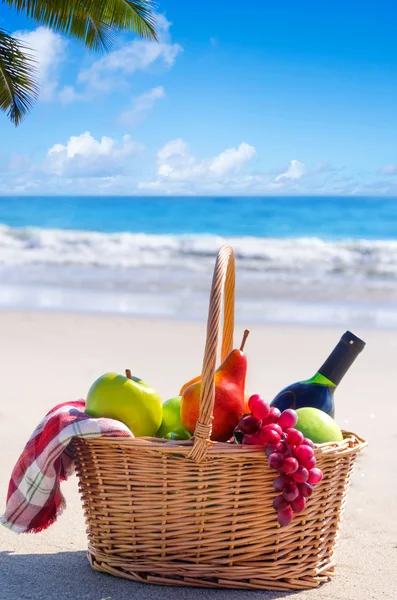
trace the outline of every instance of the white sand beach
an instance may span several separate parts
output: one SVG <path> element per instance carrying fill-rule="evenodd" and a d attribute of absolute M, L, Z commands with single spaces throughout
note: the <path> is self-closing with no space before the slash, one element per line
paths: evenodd
<path fill-rule="evenodd" d="M 0 397 L 0 510 L 3 511 L 10 473 L 25 443 L 38 422 L 50 408 L 61 402 L 84 397 L 93 381 L 104 372 L 128 368 L 155 387 L 165 399 L 177 393 L 183 383 L 199 373 L 203 356 L 205 323 L 133 318 L 107 315 L 101 316 L 78 313 L 3 311 L 0 315 L 0 346 L 1 368 Z M 332 580 L 316 590 L 297 593 L 292 597 L 325 600 L 397 600 L 397 526 L 396 509 L 397 487 L 397 406 L 393 381 L 397 364 L 397 331 L 353 329 L 368 344 L 336 392 L 336 419 L 342 428 L 356 432 L 367 439 L 369 444 L 357 461 L 336 553 L 336 574 Z M 171 598 L 178 600 L 248 598 L 286 598 L 291 594 L 270 592 L 217 591 L 140 585 L 92 571 L 85 556 L 86 544 L 85 527 L 76 478 L 72 478 L 62 486 L 68 507 L 55 524 L 40 534 L 19 536 L 0 527 L 0 548 L 1 600 L 45 599 L 72 600 L 111 600 Z M 335 345 L 344 329 L 274 326 L 250 326 L 251 334 L 246 347 L 249 362 L 248 391 L 257 392 L 270 399 L 286 384 L 313 374 Z M 236 330 L 236 345 L 244 328 L 240 325 Z"/>

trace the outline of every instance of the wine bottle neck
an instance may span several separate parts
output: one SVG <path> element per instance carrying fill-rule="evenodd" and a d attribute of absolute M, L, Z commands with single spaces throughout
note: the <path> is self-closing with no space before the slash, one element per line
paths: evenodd
<path fill-rule="evenodd" d="M 335 387 L 338 386 L 342 379 L 366 344 L 350 332 L 346 332 L 341 339 L 330 355 L 318 371 L 318 374 L 324 377 L 333 383 Z"/>
<path fill-rule="evenodd" d="M 323 375 L 321 373 L 317 372 L 313 377 L 306 381 L 301 382 L 303 383 L 312 384 L 322 385 L 330 387 L 336 387 L 336 384 L 334 382 L 327 378 Z"/>

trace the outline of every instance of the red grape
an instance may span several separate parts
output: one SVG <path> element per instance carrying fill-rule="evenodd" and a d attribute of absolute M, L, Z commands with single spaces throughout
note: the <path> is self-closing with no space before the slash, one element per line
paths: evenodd
<path fill-rule="evenodd" d="M 313 489 L 311 485 L 305 482 L 306 483 L 299 483 L 298 486 L 299 492 L 302 497 L 307 498 L 311 496 L 313 491 Z"/>
<path fill-rule="evenodd" d="M 250 397 L 248 402 L 248 406 L 252 413 L 258 420 L 262 420 L 267 418 L 270 412 L 270 408 L 268 403 L 258 394 L 255 394 Z"/>
<path fill-rule="evenodd" d="M 276 452 L 282 453 L 286 453 L 287 449 L 287 448 L 286 444 L 281 441 L 281 442 L 274 447 Z"/>
<path fill-rule="evenodd" d="M 316 466 L 316 460 L 314 456 L 309 459 L 300 461 L 301 466 L 302 466 L 309 470 Z"/>
<path fill-rule="evenodd" d="M 310 459 L 314 456 L 314 452 L 312 448 L 309 446 L 305 445 L 301 445 L 296 448 L 294 453 L 299 462 L 303 463 L 304 462 Z"/>
<path fill-rule="evenodd" d="M 281 414 L 279 410 L 275 407 L 270 407 L 270 411 L 268 417 L 264 420 L 263 424 L 266 424 L 277 423 L 279 419 Z"/>
<path fill-rule="evenodd" d="M 273 485 L 275 490 L 278 491 L 282 491 L 285 486 L 290 484 L 291 483 L 291 479 L 287 476 L 283 474 L 281 474 L 274 480 Z"/>
<path fill-rule="evenodd" d="M 277 453 L 273 453 L 269 456 L 268 463 L 270 468 L 277 470 L 281 468 L 283 464 L 284 460 L 284 458 L 283 454 Z"/>
<path fill-rule="evenodd" d="M 287 507 L 286 509 L 278 511 L 277 520 L 281 527 L 282 526 L 286 526 L 290 524 L 293 518 L 293 513 L 291 508 Z"/>
<path fill-rule="evenodd" d="M 261 439 L 255 434 L 246 434 L 244 435 L 243 444 L 246 445 L 263 445 Z"/>
<path fill-rule="evenodd" d="M 265 449 L 265 453 L 268 458 L 272 453 L 285 453 L 286 449 L 285 445 L 281 442 L 277 444 L 270 444 L 266 445 Z"/>
<path fill-rule="evenodd" d="M 281 495 L 274 497 L 273 504 L 273 508 L 277 511 L 285 510 L 287 507 L 288 509 L 289 503 L 284 499 L 285 498 Z"/>
<path fill-rule="evenodd" d="M 309 470 L 308 478 L 308 482 L 311 484 L 316 484 L 320 482 L 323 478 L 323 474 L 321 470 L 317 468 L 313 468 Z"/>
<path fill-rule="evenodd" d="M 283 434 L 283 431 L 279 425 L 275 423 L 273 423 L 266 425 L 266 426 L 272 429 L 278 433 L 281 439 L 281 435 Z"/>
<path fill-rule="evenodd" d="M 293 483 L 288 483 L 283 486 L 282 494 L 285 500 L 289 502 L 293 501 L 299 494 L 299 491 L 297 485 Z"/>
<path fill-rule="evenodd" d="M 303 467 L 300 466 L 297 471 L 292 474 L 292 476 L 295 481 L 299 483 L 303 483 L 307 481 L 308 480 L 308 476 L 309 474 L 307 469 Z"/>
<path fill-rule="evenodd" d="M 252 414 L 243 416 L 235 430 L 234 439 L 240 443 L 247 445 L 261 445 L 268 459 L 268 466 L 279 473 L 273 483 L 273 488 L 280 494 L 273 499 L 273 507 L 277 512 L 277 520 L 281 527 L 291 524 L 294 513 L 300 513 L 305 509 L 307 500 L 313 493 L 313 485 L 319 483 L 322 479 L 323 475 L 320 469 L 315 468 L 314 443 L 309 439 L 304 437 L 300 431 L 295 428 L 297 421 L 297 413 L 290 408 L 281 413 L 277 408 L 271 407 L 259 394 L 254 394 L 249 398 L 248 405 Z"/>
<path fill-rule="evenodd" d="M 258 394 L 254 394 L 250 396 L 248 402 L 248 406 L 251 412 L 253 412 L 253 409 L 254 405 L 257 401 L 258 400 L 265 400 Z"/>
<path fill-rule="evenodd" d="M 280 435 L 274 430 L 268 426 L 263 426 L 259 432 L 259 436 L 261 440 L 263 445 L 267 445 L 269 444 L 274 445 L 279 443 L 280 441 Z"/>
<path fill-rule="evenodd" d="M 241 419 L 238 426 L 241 431 L 246 434 L 251 434 L 256 432 L 261 428 L 262 424 L 263 423 L 252 415 L 247 415 Z"/>
<path fill-rule="evenodd" d="M 297 423 L 298 419 L 297 413 L 292 409 L 287 409 L 282 412 L 278 422 L 279 426 L 283 429 L 291 428 L 295 427 L 296 423 Z"/>
<path fill-rule="evenodd" d="M 291 507 L 294 513 L 299 513 L 301 512 L 305 509 L 306 505 L 306 500 L 305 498 L 301 496 L 297 496 L 297 498 L 291 502 Z"/>
<path fill-rule="evenodd" d="M 313 448 L 314 446 L 314 445 L 313 441 L 308 438 L 304 438 L 303 442 L 301 443 L 308 446 L 309 446 Z"/>
<path fill-rule="evenodd" d="M 296 458 L 290 457 L 286 457 L 288 458 L 285 458 L 282 464 L 282 470 L 287 474 L 292 474 L 296 472 L 299 466 L 299 464 Z"/>
<path fill-rule="evenodd" d="M 302 442 L 304 438 L 301 432 L 295 429 L 291 428 L 287 428 L 286 430 L 288 442 L 293 446 L 299 446 Z"/>

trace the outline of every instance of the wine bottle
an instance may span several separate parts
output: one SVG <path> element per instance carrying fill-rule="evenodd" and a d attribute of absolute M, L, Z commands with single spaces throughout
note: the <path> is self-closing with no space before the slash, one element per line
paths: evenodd
<path fill-rule="evenodd" d="M 288 408 L 296 409 L 308 406 L 322 410 L 333 418 L 335 413 L 334 400 L 334 393 L 336 388 L 359 354 L 365 348 L 365 342 L 350 332 L 348 331 L 344 333 L 339 342 L 321 367 L 311 379 L 297 382 L 285 388 L 277 394 L 270 404 L 282 411 Z"/>

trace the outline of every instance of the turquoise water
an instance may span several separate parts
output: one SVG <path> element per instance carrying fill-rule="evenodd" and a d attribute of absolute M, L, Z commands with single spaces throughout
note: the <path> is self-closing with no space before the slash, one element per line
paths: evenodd
<path fill-rule="evenodd" d="M 359 325 L 389 327 L 397 326 L 397 200 L 388 198 L 220 198 L 36 197 L 2 197 L 0 201 L 0 306 L 104 311 L 172 317 L 202 318 L 206 316 L 212 272 L 217 251 L 223 243 L 230 243 L 235 250 L 237 265 L 237 316 L 240 321 L 326 323 L 354 327 Z"/>
<path fill-rule="evenodd" d="M 329 240 L 346 238 L 380 240 L 397 238 L 397 199 L 307 197 L 303 198 L 290 197 L 286 198 L 214 198 L 208 197 L 202 198 L 190 197 L 186 198 L 70 197 L 2 197 L 0 201 L 0 222 L 16 228 L 30 226 L 48 228 L 108 232 L 128 232 L 154 234 L 208 234 L 237 237 L 244 236 L 275 238 L 296 237 L 317 237 Z"/>

